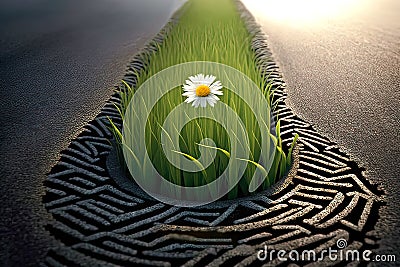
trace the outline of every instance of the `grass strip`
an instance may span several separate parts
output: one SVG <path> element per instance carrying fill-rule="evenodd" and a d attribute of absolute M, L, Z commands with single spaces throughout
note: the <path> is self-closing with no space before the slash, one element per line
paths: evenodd
<path fill-rule="evenodd" d="M 149 52 L 145 53 L 145 59 L 149 64 L 143 71 L 136 73 L 137 81 L 135 88 L 131 88 L 125 83 L 125 90 L 120 91 L 122 102 L 120 111 L 122 119 L 135 90 L 149 78 L 164 69 L 177 64 L 194 61 L 210 61 L 225 64 L 237 69 L 249 77 L 258 86 L 269 103 L 272 94 L 271 85 L 266 83 L 257 67 L 255 55 L 251 47 L 251 41 L 253 37 L 248 31 L 244 22 L 241 18 L 234 0 L 190 0 L 182 7 L 179 21 L 170 31 L 156 52 Z M 222 174 L 229 161 L 230 141 L 224 128 L 209 119 L 199 119 L 193 120 L 185 126 L 179 134 L 179 151 L 174 151 L 196 161 L 200 156 L 200 150 L 209 149 L 217 152 L 213 163 L 202 172 L 194 173 L 182 171 L 169 163 L 163 152 L 161 141 L 161 135 L 163 122 L 174 107 L 182 103 L 185 99 L 182 95 L 182 88 L 178 87 L 171 91 L 159 101 L 153 109 L 146 126 L 146 132 L 151 133 L 146 140 L 147 151 L 153 164 L 161 175 L 170 181 L 183 186 L 200 186 L 208 183 L 210 177 L 217 177 Z M 220 97 L 222 101 L 231 107 L 240 117 L 249 135 L 248 147 L 251 152 L 250 159 L 245 159 L 248 163 L 245 173 L 237 186 L 226 197 L 230 199 L 235 198 L 239 195 L 248 195 L 250 180 L 256 170 L 261 170 L 266 176 L 261 188 L 265 189 L 286 174 L 291 164 L 290 158 L 294 143 L 286 155 L 280 136 L 280 123 L 278 122 L 275 130 L 277 137 L 270 133 L 262 133 L 251 108 L 236 95 L 228 90 L 224 90 L 224 95 Z M 276 146 L 275 156 L 271 168 L 267 175 L 264 168 L 257 163 L 260 157 L 260 149 L 261 139 L 266 137 Z M 214 147 L 199 144 L 205 138 L 210 138 L 216 143 Z M 115 129 L 117 140 L 121 140 L 121 134 L 119 130 Z M 267 125 L 269 130 L 272 125 Z"/>

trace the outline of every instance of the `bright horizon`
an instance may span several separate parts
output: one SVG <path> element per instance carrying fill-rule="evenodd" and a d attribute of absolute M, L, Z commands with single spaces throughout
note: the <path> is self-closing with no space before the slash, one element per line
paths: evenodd
<path fill-rule="evenodd" d="M 400 1 L 392 0 L 385 0 L 381 1 L 373 0 L 326 0 L 322 1 L 318 0 L 283 0 L 279 1 L 267 0 L 241 0 L 246 6 L 256 17 L 296 25 L 304 25 L 304 24 L 316 26 L 322 22 L 341 19 L 363 19 L 381 26 L 393 25 L 400 30 L 400 23 L 398 17 L 398 13 L 400 10 Z"/>

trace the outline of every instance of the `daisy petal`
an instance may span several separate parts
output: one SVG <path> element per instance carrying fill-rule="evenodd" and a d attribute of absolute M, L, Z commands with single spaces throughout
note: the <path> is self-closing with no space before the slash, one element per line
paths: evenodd
<path fill-rule="evenodd" d="M 193 103 L 192 106 L 194 106 L 196 109 L 200 104 L 200 99 L 199 98 L 195 98 Z"/>
<path fill-rule="evenodd" d="M 219 81 L 217 81 L 213 84 L 217 86 L 222 86 L 221 82 Z"/>
<path fill-rule="evenodd" d="M 207 75 L 205 78 L 205 81 L 210 85 L 213 83 L 216 78 L 216 77 L 211 75 Z"/>
<path fill-rule="evenodd" d="M 195 93 L 193 92 L 186 92 L 181 95 L 183 96 L 190 97 L 194 97 L 195 95 Z"/>
<path fill-rule="evenodd" d="M 213 94 L 211 94 L 210 97 L 216 101 L 220 100 L 221 99 L 217 96 Z"/>
<path fill-rule="evenodd" d="M 196 100 L 197 99 L 193 96 L 189 97 L 183 102 L 190 103 Z"/>
<path fill-rule="evenodd" d="M 185 86 L 183 87 L 184 91 L 193 92 L 197 89 L 194 87 L 189 86 Z"/>
<path fill-rule="evenodd" d="M 207 98 L 207 101 L 211 107 L 214 107 L 214 105 L 216 102 L 217 101 L 212 98 Z"/>
<path fill-rule="evenodd" d="M 223 95 L 223 92 L 218 90 L 212 90 L 211 93 L 215 95 Z"/>
<path fill-rule="evenodd" d="M 193 82 L 191 80 L 187 80 L 185 81 L 187 85 L 191 86 L 195 86 Z"/>
<path fill-rule="evenodd" d="M 223 88 L 222 85 L 218 85 L 214 83 L 215 84 L 210 85 L 210 89 L 215 90 L 219 90 Z"/>
<path fill-rule="evenodd" d="M 207 104 L 207 98 L 203 98 L 205 97 L 201 98 L 200 99 L 200 103 L 201 107 L 205 108 Z"/>

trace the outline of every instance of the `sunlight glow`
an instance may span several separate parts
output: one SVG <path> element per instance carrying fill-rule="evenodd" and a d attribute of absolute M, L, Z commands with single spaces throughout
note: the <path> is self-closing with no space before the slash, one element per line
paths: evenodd
<path fill-rule="evenodd" d="M 251 12 L 256 16 L 260 16 L 275 20 L 301 23 L 314 22 L 340 16 L 347 14 L 356 8 L 360 1 L 361 0 L 241 0 Z"/>

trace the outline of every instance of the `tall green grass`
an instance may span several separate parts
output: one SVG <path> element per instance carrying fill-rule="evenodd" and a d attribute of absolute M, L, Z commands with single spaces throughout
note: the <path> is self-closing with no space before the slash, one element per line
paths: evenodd
<path fill-rule="evenodd" d="M 164 69 L 177 64 L 194 61 L 209 61 L 221 63 L 235 68 L 245 74 L 258 86 L 269 103 L 272 95 L 271 84 L 267 84 L 257 68 L 255 55 L 251 48 L 251 41 L 253 37 L 249 33 L 239 13 L 233 0 L 190 0 L 182 7 L 179 21 L 171 30 L 156 52 L 146 54 L 145 59 L 149 64 L 144 71 L 137 73 L 137 83 L 134 89 L 125 84 L 125 90 L 120 91 L 122 102 L 120 112 L 122 119 L 129 103 L 136 89 L 153 75 Z M 171 91 L 159 101 L 153 109 L 146 125 L 146 132 L 151 133 L 146 139 L 146 146 L 152 162 L 160 174 L 166 179 L 177 184 L 187 186 L 197 186 L 207 184 L 210 180 L 219 176 L 228 165 L 230 141 L 226 132 L 223 127 L 208 119 L 199 119 L 193 120 L 184 127 L 180 133 L 179 141 L 180 149 L 179 153 L 194 161 L 200 157 L 200 141 L 205 138 L 211 138 L 215 143 L 216 147 L 204 147 L 208 149 L 217 149 L 216 157 L 213 163 L 202 172 L 196 173 L 185 172 L 171 165 L 164 154 L 160 138 L 164 121 L 173 108 L 183 102 L 182 88 L 178 87 Z M 263 167 L 257 164 L 260 157 L 260 150 L 261 139 L 267 136 L 276 146 L 276 151 L 271 168 L 266 176 L 261 188 L 265 189 L 270 186 L 278 179 L 284 176 L 291 164 L 291 155 L 293 146 L 287 151 L 283 148 L 280 136 L 280 121 L 276 125 L 276 135 L 261 132 L 251 108 L 235 94 L 228 90 L 223 89 L 224 95 L 219 98 L 236 112 L 242 120 L 249 135 L 249 148 L 251 153 L 245 173 L 237 186 L 227 194 L 227 198 L 234 198 L 240 195 L 247 195 L 250 180 L 256 170 L 263 171 Z M 118 128 L 113 125 L 117 140 L 121 141 L 122 135 Z"/>

